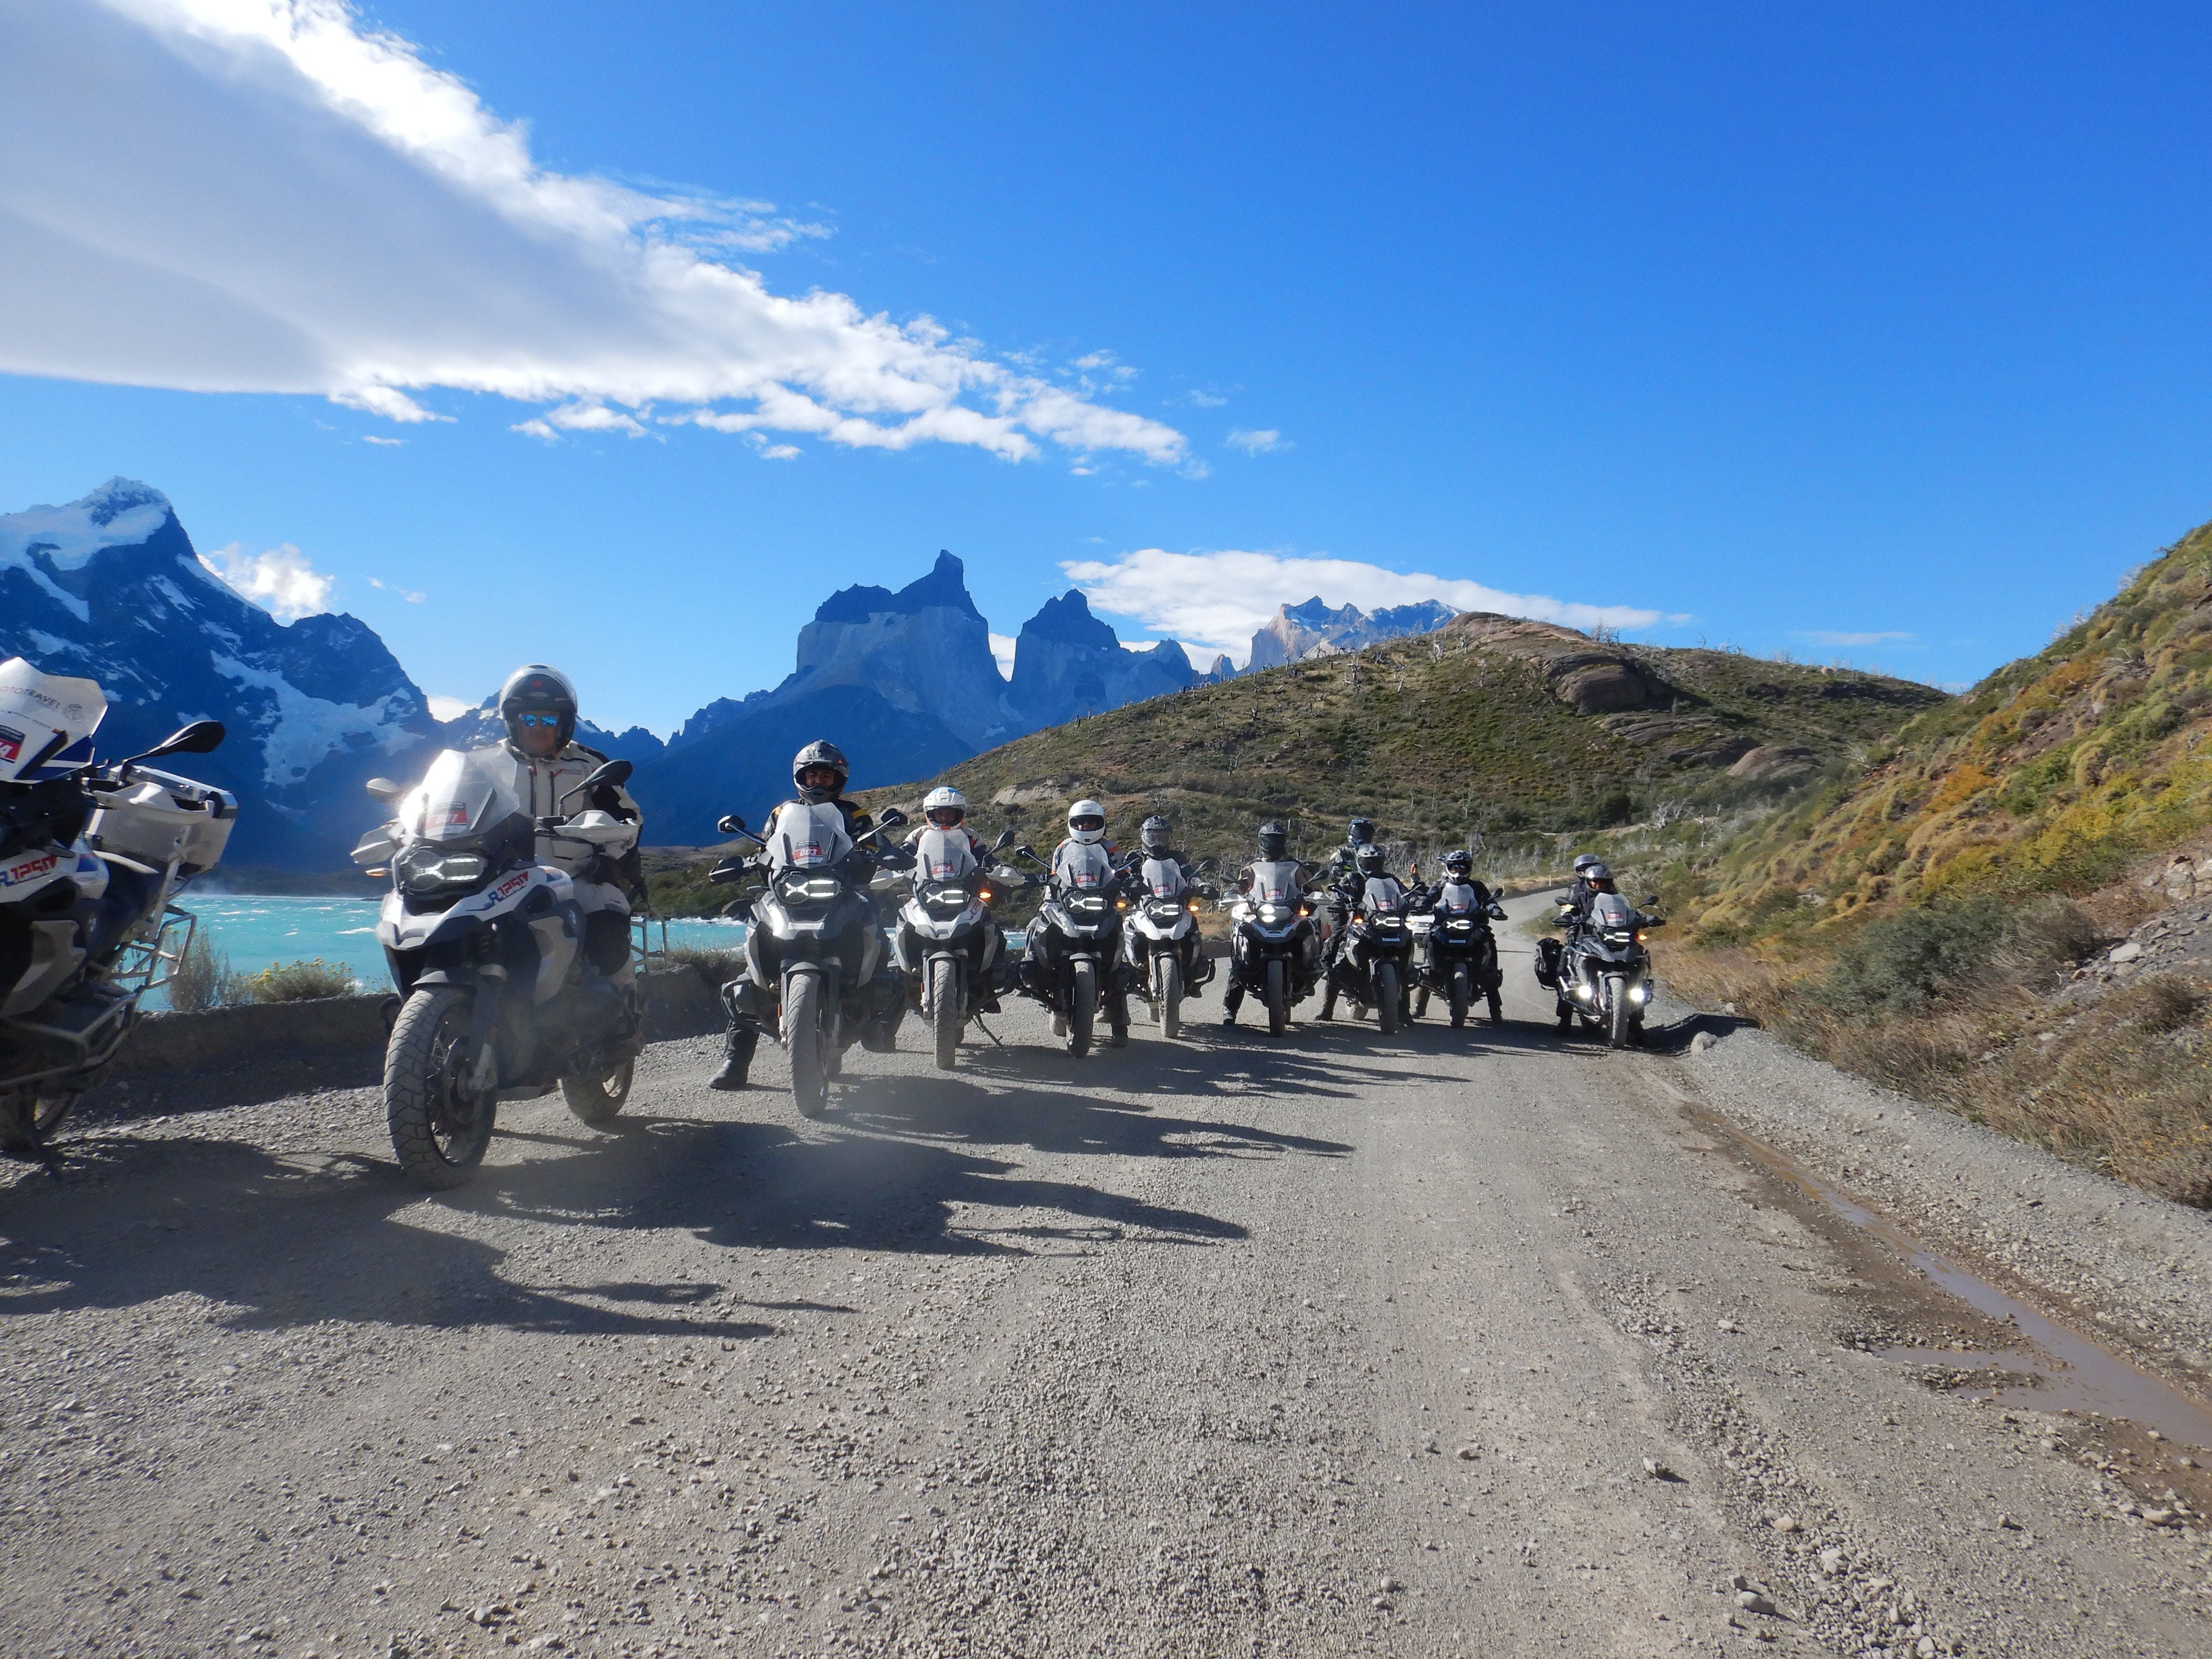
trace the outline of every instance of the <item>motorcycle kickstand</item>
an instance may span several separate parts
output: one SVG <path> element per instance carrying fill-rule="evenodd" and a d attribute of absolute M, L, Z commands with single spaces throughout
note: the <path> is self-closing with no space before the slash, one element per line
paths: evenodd
<path fill-rule="evenodd" d="M 1006 1046 L 988 1026 L 981 1015 L 978 1013 L 970 1016 L 974 1022 L 990 1039 L 995 1047 L 1002 1048 Z"/>

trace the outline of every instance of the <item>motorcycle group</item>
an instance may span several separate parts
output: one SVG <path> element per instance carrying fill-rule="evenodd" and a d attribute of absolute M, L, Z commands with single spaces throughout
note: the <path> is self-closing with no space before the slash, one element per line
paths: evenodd
<path fill-rule="evenodd" d="M 873 817 L 844 794 L 849 769 L 835 744 L 816 741 L 793 757 L 793 793 L 757 831 L 732 815 L 717 827 L 757 849 L 715 866 L 711 879 L 741 888 L 724 913 L 744 920 L 742 972 L 724 987 L 725 1054 L 710 1087 L 742 1090 L 763 1030 L 785 1049 L 797 1109 L 817 1117 L 850 1045 L 887 1053 L 909 1011 L 930 1030 L 938 1066 L 951 1070 L 967 1030 L 1016 994 L 1042 1003 L 1070 1054 L 1127 1042 L 1133 999 L 1170 1039 L 1216 972 L 1198 921 L 1207 903 L 1231 913 L 1222 1026 L 1256 997 L 1272 1036 L 1317 991 L 1326 1022 L 1342 1001 L 1389 1035 L 1440 1000 L 1457 1029 L 1478 1004 L 1502 1024 L 1500 958 L 1491 924 L 1506 915 L 1464 850 L 1448 854 L 1433 884 L 1395 876 L 1365 817 L 1322 864 L 1291 859 L 1283 823 L 1261 825 L 1254 861 L 1231 874 L 1176 849 L 1167 819 L 1148 817 L 1126 858 L 1107 840 L 1104 807 L 1086 799 L 1068 808 L 1066 836 L 1047 859 L 1006 830 L 988 847 L 971 831 L 958 790 L 933 788 L 913 836 L 896 808 Z M 489 1146 L 498 1104 L 560 1091 L 574 1116 L 603 1124 L 621 1112 L 644 1041 L 632 916 L 643 907 L 640 811 L 624 787 L 633 769 L 577 743 L 574 687 L 556 669 L 529 664 L 507 678 L 496 704 L 505 738 L 474 751 L 442 750 L 412 788 L 376 778 L 367 787 L 393 815 L 354 849 L 356 864 L 389 882 L 376 927 L 394 982 L 384 1074 L 388 1128 L 402 1167 L 432 1188 L 465 1182 Z M 145 754 L 100 765 L 91 747 L 106 702 L 94 681 L 44 674 L 20 657 L 0 664 L 0 1150 L 29 1156 L 114 1059 L 145 993 L 169 981 L 191 948 L 193 919 L 171 902 L 186 880 L 217 865 L 237 811 L 234 797 L 147 764 L 220 744 L 221 725 L 195 720 Z M 1644 933 L 1661 921 L 1627 905 L 1602 863 L 1585 854 L 1535 962 L 1564 1033 L 1580 1021 L 1620 1045 L 1638 1040 L 1650 984 Z M 1018 953 L 991 907 L 1005 892 L 1043 890 Z"/>

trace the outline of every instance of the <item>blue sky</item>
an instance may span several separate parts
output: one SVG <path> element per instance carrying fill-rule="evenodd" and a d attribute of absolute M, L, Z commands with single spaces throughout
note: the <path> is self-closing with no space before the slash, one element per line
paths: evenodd
<path fill-rule="evenodd" d="M 2212 508 L 2208 451 L 2206 22 L 2201 9 L 1650 6 L 1398 9 L 1382 21 L 1341 7 L 1039 9 L 405 0 L 353 15 L 303 4 L 283 49 L 240 34 L 240 0 L 0 1 L 0 507 L 70 498 L 118 471 L 165 489 L 204 550 L 295 549 L 311 594 L 371 621 L 428 691 L 475 697 L 526 656 L 571 667 L 599 719 L 670 728 L 698 704 L 781 678 L 799 626 L 834 586 L 907 580 L 951 548 L 994 627 L 1006 633 L 1085 567 L 1125 636 L 1224 640 L 1283 598 L 1395 603 L 1411 574 L 1654 622 L 1640 636 L 1873 663 L 1934 682 L 1964 682 L 2028 649 Z M 327 52 L 380 28 L 413 46 L 411 90 L 344 76 Z M 683 309 L 714 264 L 759 273 L 711 316 Z M 760 385 L 806 387 L 799 427 L 768 417 Z M 761 368 L 754 322 L 774 301 L 784 366 Z"/>

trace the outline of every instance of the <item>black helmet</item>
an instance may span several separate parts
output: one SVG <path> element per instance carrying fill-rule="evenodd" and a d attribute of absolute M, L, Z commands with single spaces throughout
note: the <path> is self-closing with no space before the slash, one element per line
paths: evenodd
<path fill-rule="evenodd" d="M 1443 867 L 1448 874 L 1456 877 L 1464 878 L 1471 874 L 1473 865 L 1472 854 L 1465 850 L 1455 850 L 1444 855 Z"/>
<path fill-rule="evenodd" d="M 1139 836 L 1141 848 L 1146 854 L 1159 854 L 1169 850 L 1171 842 L 1171 826 L 1165 817 L 1157 814 L 1146 818 L 1140 827 Z"/>
<path fill-rule="evenodd" d="M 1359 847 L 1372 843 L 1375 834 L 1375 826 L 1372 821 L 1364 817 L 1355 817 L 1350 820 L 1347 834 L 1348 843 L 1355 847 Z"/>
<path fill-rule="evenodd" d="M 1613 875 L 1608 866 L 1601 861 L 1595 860 L 1583 870 L 1583 878 L 1593 888 L 1601 890 L 1612 890 Z"/>
<path fill-rule="evenodd" d="M 558 740 L 556 750 L 564 749 L 573 738 L 577 718 L 577 702 L 573 685 L 561 672 L 543 664 L 527 664 L 513 672 L 501 687 L 497 707 L 510 743 L 520 746 L 520 731 L 526 715 L 534 723 L 541 723 L 547 715 L 554 718 Z"/>
<path fill-rule="evenodd" d="M 1278 821 L 1271 821 L 1261 825 L 1258 832 L 1258 844 L 1261 859 L 1269 862 L 1280 861 L 1285 855 L 1287 845 L 1287 832 L 1283 823 Z"/>
<path fill-rule="evenodd" d="M 848 763 L 840 749 L 825 740 L 817 740 L 799 750 L 793 762 L 793 778 L 800 799 L 809 804 L 819 804 L 836 799 L 842 793 L 849 775 Z M 834 771 L 836 781 L 827 789 L 811 788 L 803 781 L 803 773 L 811 769 L 827 766 Z"/>
<path fill-rule="evenodd" d="M 1362 877 L 1377 877 L 1386 873 L 1386 859 L 1382 849 L 1370 843 L 1360 846 L 1355 856 L 1356 867 Z"/>

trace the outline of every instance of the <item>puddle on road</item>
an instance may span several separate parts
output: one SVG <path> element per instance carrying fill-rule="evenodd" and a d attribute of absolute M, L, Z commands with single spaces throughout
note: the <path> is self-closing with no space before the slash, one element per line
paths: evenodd
<path fill-rule="evenodd" d="M 1765 1170 L 1862 1232 L 1893 1248 L 1937 1286 L 1990 1319 L 2011 1324 L 2031 1345 L 2017 1350 L 1935 1349 L 1895 1346 L 1870 1350 L 1883 1358 L 1972 1373 L 1995 1371 L 2034 1378 L 2029 1385 L 1968 1382 L 1954 1391 L 1961 1395 L 2041 1412 L 2073 1411 L 2128 1421 L 2197 1449 L 2212 1449 L 2212 1411 L 2111 1349 L 2048 1316 L 1923 1245 L 1892 1223 L 1765 1143 L 1703 1108 L 1685 1109 L 1700 1127 L 1736 1146 Z"/>

